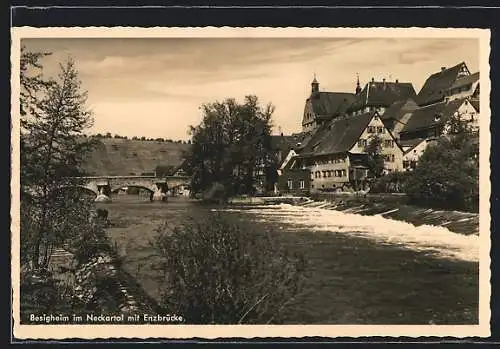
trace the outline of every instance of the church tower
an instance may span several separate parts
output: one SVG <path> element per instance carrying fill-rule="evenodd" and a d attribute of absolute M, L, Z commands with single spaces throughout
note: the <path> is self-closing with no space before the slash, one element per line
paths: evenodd
<path fill-rule="evenodd" d="M 311 96 L 314 96 L 319 94 L 319 83 L 316 78 L 316 74 L 314 74 L 314 78 L 311 84 Z"/>
<path fill-rule="evenodd" d="M 357 74 L 357 81 L 356 85 L 355 94 L 358 95 L 361 91 L 360 83 L 359 78 L 359 74 Z"/>

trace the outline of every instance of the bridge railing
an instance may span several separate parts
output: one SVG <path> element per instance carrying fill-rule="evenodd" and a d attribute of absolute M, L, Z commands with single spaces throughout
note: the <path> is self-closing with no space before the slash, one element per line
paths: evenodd
<path fill-rule="evenodd" d="M 185 180 L 191 177 L 186 176 L 165 176 L 161 177 L 151 176 L 87 176 L 83 177 L 71 177 L 74 179 L 92 180 L 107 179 L 156 179 L 160 180 L 165 179 L 180 179 Z"/>

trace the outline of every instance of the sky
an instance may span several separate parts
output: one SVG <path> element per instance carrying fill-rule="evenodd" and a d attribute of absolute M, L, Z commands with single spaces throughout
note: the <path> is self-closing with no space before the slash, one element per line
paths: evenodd
<path fill-rule="evenodd" d="M 314 73 L 319 81 L 321 91 L 340 92 L 354 92 L 357 73 L 362 86 L 372 79 L 405 82 L 412 82 L 417 94 L 428 76 L 444 67 L 449 67 L 464 61 L 472 73 L 479 70 L 479 39 L 347 38 L 104 38 L 38 38 L 21 40 L 28 50 L 53 52 L 43 60 L 44 75 L 55 76 L 61 63 L 70 56 L 75 60 L 83 88 L 88 91 L 88 107 L 93 111 L 94 125 L 89 133 L 110 133 L 128 137 L 139 136 L 188 140 L 188 126 L 200 124 L 202 117 L 199 107 L 204 103 L 219 101 L 229 97 L 242 101 L 246 94 L 257 95 L 263 106 L 270 102 L 276 107 L 273 115 L 274 133 L 289 134 L 300 131 L 305 100 L 309 96 Z"/>

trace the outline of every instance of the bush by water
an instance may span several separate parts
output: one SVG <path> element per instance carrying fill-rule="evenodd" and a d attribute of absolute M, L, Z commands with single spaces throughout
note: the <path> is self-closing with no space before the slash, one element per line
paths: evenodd
<path fill-rule="evenodd" d="M 247 231 L 236 225 L 232 225 L 217 215 L 212 215 L 204 222 L 189 222 L 171 229 L 166 225 L 159 228 L 159 234 L 154 242 L 161 261 L 163 285 L 162 307 L 173 313 L 181 314 L 189 324 L 206 324 L 271 323 L 280 321 L 280 313 L 301 291 L 305 262 L 303 257 L 298 254 L 292 255 L 278 245 L 269 233 Z"/>

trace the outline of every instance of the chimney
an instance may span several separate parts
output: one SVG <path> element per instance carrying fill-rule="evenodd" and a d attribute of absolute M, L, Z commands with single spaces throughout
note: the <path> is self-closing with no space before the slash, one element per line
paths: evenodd
<path fill-rule="evenodd" d="M 386 79 L 384 77 L 382 80 L 384 84 L 386 80 Z"/>
<path fill-rule="evenodd" d="M 441 72 L 447 69 L 445 68 L 447 67 L 442 66 L 444 67 L 441 67 Z"/>
<path fill-rule="evenodd" d="M 400 82 L 399 81 L 397 78 L 395 81 L 396 84 Z"/>
<path fill-rule="evenodd" d="M 372 77 L 371 82 L 372 82 L 376 81 L 374 79 L 374 77 Z"/>
<path fill-rule="evenodd" d="M 281 137 L 283 137 L 283 133 L 281 132 L 280 136 L 281 134 Z"/>

